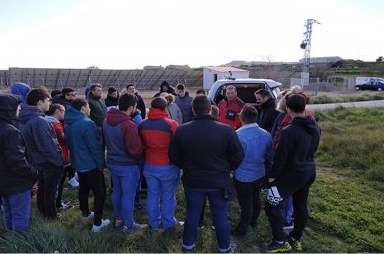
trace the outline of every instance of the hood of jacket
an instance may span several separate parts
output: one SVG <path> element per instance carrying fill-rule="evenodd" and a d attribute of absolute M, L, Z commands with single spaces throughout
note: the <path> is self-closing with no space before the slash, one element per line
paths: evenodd
<path fill-rule="evenodd" d="M 101 97 L 93 95 L 91 91 L 90 90 L 87 96 L 87 98 L 97 100 L 97 101 L 101 99 Z"/>
<path fill-rule="evenodd" d="M 16 126 L 17 122 L 17 118 L 16 113 L 20 100 L 21 99 L 14 96 L 4 94 L 0 94 L 0 119 L 6 122 L 15 126 Z"/>
<path fill-rule="evenodd" d="M 276 107 L 276 103 L 274 99 L 273 98 L 269 98 L 266 102 L 259 105 L 258 104 L 259 109 L 263 109 L 271 107 L 275 107 L 274 108 Z"/>
<path fill-rule="evenodd" d="M 291 120 L 291 124 L 293 124 L 299 126 L 300 126 L 306 130 L 309 134 L 313 136 L 319 132 L 318 126 L 313 118 L 309 116 L 304 116 L 306 117 L 296 117 Z"/>
<path fill-rule="evenodd" d="M 123 122 L 124 121 L 133 119 L 131 117 L 125 114 L 121 111 L 117 109 L 113 108 L 112 108 L 107 112 L 106 119 L 107 123 L 110 125 L 115 126 Z"/>
<path fill-rule="evenodd" d="M 21 108 L 19 115 L 19 120 L 21 124 L 25 124 L 26 123 L 31 119 L 36 117 L 43 116 L 44 118 L 44 113 L 39 109 L 35 106 L 29 105 L 22 105 Z"/>
<path fill-rule="evenodd" d="M 112 101 L 112 102 L 116 102 L 117 104 L 119 97 L 113 97 L 110 95 L 108 93 L 106 99 Z"/>
<path fill-rule="evenodd" d="M 161 110 L 156 108 L 150 108 L 148 114 L 147 113 L 148 119 L 152 119 L 167 118 L 168 115 L 166 111 L 165 110 Z"/>
<path fill-rule="evenodd" d="M 66 111 L 64 117 L 64 119 L 65 123 L 69 124 L 69 125 L 81 120 L 82 120 L 88 117 L 82 112 L 72 107 L 69 107 Z"/>
<path fill-rule="evenodd" d="M 165 91 L 162 90 L 162 86 L 167 86 L 167 93 L 171 93 L 175 92 L 175 89 L 169 85 L 170 84 L 166 81 L 163 81 L 160 86 L 159 90 L 161 93 Z"/>
<path fill-rule="evenodd" d="M 18 83 L 13 83 L 11 87 L 11 94 L 16 95 L 17 95 L 21 96 L 22 102 L 21 100 L 21 104 L 25 104 L 27 102 L 25 101 L 27 93 L 31 90 L 31 87 L 27 84 L 20 82 L 16 82 Z"/>

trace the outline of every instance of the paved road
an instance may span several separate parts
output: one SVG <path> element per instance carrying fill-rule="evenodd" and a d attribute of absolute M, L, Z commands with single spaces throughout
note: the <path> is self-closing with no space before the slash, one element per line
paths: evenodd
<path fill-rule="evenodd" d="M 348 108 L 384 108 L 384 100 L 375 100 L 373 101 L 351 102 L 342 103 L 322 104 L 310 104 L 306 106 L 309 110 L 313 111 L 332 110 L 337 108 L 341 106 L 341 107 Z"/>

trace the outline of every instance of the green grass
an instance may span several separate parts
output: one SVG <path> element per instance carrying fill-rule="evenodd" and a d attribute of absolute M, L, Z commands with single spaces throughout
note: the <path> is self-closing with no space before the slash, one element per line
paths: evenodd
<path fill-rule="evenodd" d="M 382 92 L 378 93 L 369 93 L 371 94 L 366 93 L 358 95 L 350 96 L 333 97 L 327 96 L 324 95 L 311 97 L 310 105 L 311 104 L 319 104 L 336 103 L 351 102 L 362 101 L 379 100 L 383 100 L 384 98 L 384 94 L 385 93 Z"/>
<path fill-rule="evenodd" d="M 383 109 L 340 109 L 335 111 L 315 113 L 322 128 L 322 139 L 317 155 L 317 178 L 311 189 L 309 200 L 309 220 L 303 239 L 304 252 L 384 252 L 383 182 L 384 184 Z M 148 252 L 180 252 L 183 230 L 179 228 L 167 231 L 154 232 L 147 230 L 123 236 L 120 231 L 111 226 L 101 233 L 90 233 L 92 221 L 84 221 L 77 207 L 66 211 L 58 222 L 49 222 L 38 214 L 35 201 L 32 208 L 30 232 L 24 236 L 5 232 L 1 221 L 0 226 L 0 252 Z M 265 215 L 262 210 L 258 232 L 250 230 L 246 238 L 242 240 L 231 239 L 236 246 L 236 252 L 263 252 L 261 245 L 271 239 L 271 232 Z M 211 228 L 210 210 L 205 210 L 205 228 L 199 231 L 196 243 L 196 252 L 217 252 L 215 232 Z M 176 212 L 176 219 L 183 220 L 185 215 L 184 204 L 184 196 L 180 185 L 177 195 L 178 204 Z M 235 226 L 239 217 L 239 205 L 235 202 L 231 202 L 229 209 L 230 226 Z M 72 189 L 64 189 L 65 199 L 72 200 L 78 208 L 76 191 Z M 113 219 L 110 193 L 107 198 L 104 217 Z M 147 223 L 145 210 L 135 211 L 136 222 Z M 145 201 L 145 192 L 142 196 Z"/>

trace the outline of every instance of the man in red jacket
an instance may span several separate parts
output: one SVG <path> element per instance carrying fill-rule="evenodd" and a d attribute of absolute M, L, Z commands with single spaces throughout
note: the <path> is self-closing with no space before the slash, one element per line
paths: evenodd
<path fill-rule="evenodd" d="M 237 96 L 237 92 L 235 87 L 231 85 L 226 88 L 226 96 L 223 100 L 218 103 L 219 112 L 218 121 L 222 123 L 224 123 L 230 126 L 235 130 L 241 127 L 241 123 L 239 119 L 239 114 L 244 107 L 245 103 L 240 99 Z"/>
<path fill-rule="evenodd" d="M 179 125 L 176 121 L 168 118 L 165 109 L 167 105 L 167 100 L 162 97 L 156 97 L 152 100 L 150 110 L 148 114 L 148 118 L 140 123 L 138 127 L 141 138 L 145 147 L 145 163 L 143 175 L 145 176 L 147 183 L 147 210 L 149 223 L 152 229 L 158 230 L 162 221 L 163 229 L 169 229 L 177 226 L 177 221 L 174 216 L 174 212 L 176 207 L 176 202 L 175 193 L 179 184 L 180 178 L 180 169 L 169 162 L 168 152 L 171 138 Z M 161 213 L 159 202 L 162 195 L 162 200 Z"/>

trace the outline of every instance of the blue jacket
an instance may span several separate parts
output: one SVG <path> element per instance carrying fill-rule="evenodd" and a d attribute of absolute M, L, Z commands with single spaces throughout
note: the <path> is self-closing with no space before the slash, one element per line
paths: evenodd
<path fill-rule="evenodd" d="M 22 105 L 19 116 L 20 130 L 25 140 L 31 160 L 33 165 L 41 164 L 49 162 L 57 166 L 63 166 L 64 163 L 61 154 L 61 148 L 58 141 L 55 131 L 51 123 L 47 121 L 44 117 L 44 113 L 35 106 L 27 105 Z"/>
<path fill-rule="evenodd" d="M 176 96 L 175 97 L 175 102 L 179 107 L 182 113 L 183 119 L 183 121 L 181 122 L 185 123 L 191 121 L 193 116 L 192 108 L 192 104 L 193 98 L 189 96 L 188 92 L 186 92 L 184 97 Z"/>
<path fill-rule="evenodd" d="M 244 182 L 252 182 L 261 178 L 265 176 L 266 166 L 270 168 L 272 163 L 274 152 L 273 148 L 271 135 L 266 131 L 259 127 L 256 123 L 252 123 L 243 126 L 236 131 L 243 147 L 245 155 L 242 162 L 239 167 L 235 171 L 234 176 L 237 181 Z"/>
<path fill-rule="evenodd" d="M 70 148 L 71 160 L 72 166 L 79 172 L 87 172 L 96 169 L 102 170 L 104 167 L 104 154 L 100 140 L 100 135 L 95 123 L 83 113 L 75 108 L 70 107 L 66 110 L 64 119 L 67 125 L 64 128 L 65 137 Z"/>

